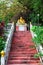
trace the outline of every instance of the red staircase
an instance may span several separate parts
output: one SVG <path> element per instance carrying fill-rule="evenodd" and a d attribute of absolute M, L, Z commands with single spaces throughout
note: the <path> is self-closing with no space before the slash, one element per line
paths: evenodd
<path fill-rule="evenodd" d="M 37 51 L 35 47 L 33 49 L 32 46 L 35 46 L 33 42 L 32 43 L 32 38 L 30 32 L 29 31 L 25 32 L 21 31 L 22 32 L 15 32 L 13 38 L 11 48 L 8 59 L 8 64 L 6 65 L 41 65 L 40 59 L 38 58 L 34 58 L 34 54 L 38 52 Z"/>

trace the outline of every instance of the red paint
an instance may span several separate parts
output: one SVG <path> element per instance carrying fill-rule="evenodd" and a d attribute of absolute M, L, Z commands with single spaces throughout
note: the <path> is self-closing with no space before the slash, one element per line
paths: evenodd
<path fill-rule="evenodd" d="M 18 64 L 19 65 L 23 64 L 22 65 L 24 64 L 29 65 L 41 65 L 40 59 L 39 58 L 35 59 L 37 58 L 34 58 L 34 54 L 38 52 L 37 51 L 35 48 L 32 48 L 30 47 L 36 45 L 32 42 L 32 38 L 31 35 L 29 31 L 25 31 L 27 32 L 15 32 L 13 38 L 10 52 L 9 54 L 8 63 L 7 65 L 14 65 L 12 64 L 17 65 Z"/>

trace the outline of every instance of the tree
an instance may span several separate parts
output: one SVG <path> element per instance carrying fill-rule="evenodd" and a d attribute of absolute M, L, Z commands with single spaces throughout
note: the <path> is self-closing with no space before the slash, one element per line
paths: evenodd
<path fill-rule="evenodd" d="M 37 23 L 37 19 L 38 17 L 38 21 L 43 23 L 42 20 L 43 22 L 43 0 L 18 0 L 19 2 L 23 4 L 23 6 L 25 6 L 29 9 L 30 9 L 32 13 L 31 16 L 32 16 L 32 14 L 35 16 L 35 19 Z M 36 17 L 39 13 L 39 15 L 36 19 Z M 33 18 L 34 21 L 34 17 L 31 18 Z M 33 14 L 33 13 L 34 13 L 35 14 Z"/>

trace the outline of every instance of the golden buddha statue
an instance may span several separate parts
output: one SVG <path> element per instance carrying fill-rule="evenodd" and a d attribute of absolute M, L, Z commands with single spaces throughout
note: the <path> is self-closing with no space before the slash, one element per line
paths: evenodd
<path fill-rule="evenodd" d="M 25 23 L 25 21 L 21 16 L 20 19 L 18 19 L 17 23 L 20 25 L 24 25 Z"/>

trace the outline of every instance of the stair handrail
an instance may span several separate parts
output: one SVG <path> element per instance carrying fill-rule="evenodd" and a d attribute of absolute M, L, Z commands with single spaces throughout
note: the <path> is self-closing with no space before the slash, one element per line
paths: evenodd
<path fill-rule="evenodd" d="M 31 30 L 33 26 L 31 22 L 30 23 L 30 31 L 33 39 L 36 35 L 37 38 L 37 35 Z M 37 52 L 39 52 L 39 44 L 36 48 Z M 42 60 L 43 59 L 39 57 L 40 59 L 41 64 L 43 65 L 42 62 L 43 64 Z"/>
<path fill-rule="evenodd" d="M 0 53 L 1 57 L 1 63 L 0 64 L 3 65 L 7 65 L 7 62 L 10 49 L 11 45 L 11 42 L 14 30 L 14 22 L 10 24 L 13 26 L 11 26 L 11 30 L 9 32 L 8 38 L 10 38 L 6 40 L 8 41 L 6 42 L 4 50 L 3 49 Z"/>

